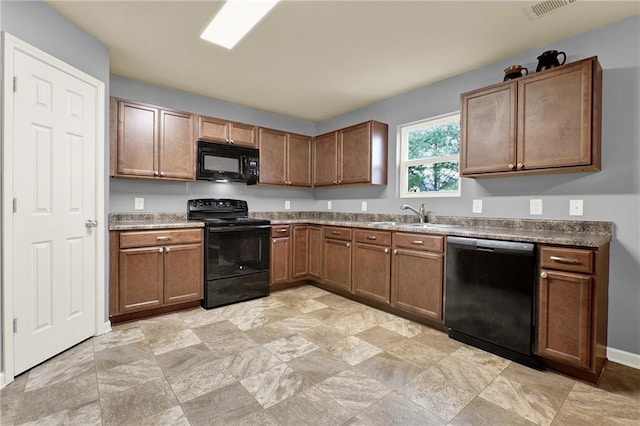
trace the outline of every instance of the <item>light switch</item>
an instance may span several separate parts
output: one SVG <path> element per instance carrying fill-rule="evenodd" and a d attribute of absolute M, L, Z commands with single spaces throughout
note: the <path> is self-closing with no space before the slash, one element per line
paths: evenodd
<path fill-rule="evenodd" d="M 332 209 L 332 201 L 327 201 L 327 209 L 330 210 Z"/>
<path fill-rule="evenodd" d="M 144 198 L 140 198 L 136 197 L 134 199 L 134 209 L 137 210 L 143 210 L 144 208 Z"/>
<path fill-rule="evenodd" d="M 367 203 L 366 201 L 362 201 L 361 206 L 361 211 L 366 212 L 368 207 Z"/>
<path fill-rule="evenodd" d="M 542 199 L 531 199 L 530 202 L 530 214 L 533 215 L 542 215 L 543 209 Z"/>
<path fill-rule="evenodd" d="M 285 200 L 284 206 L 285 210 L 289 210 L 291 207 L 291 202 L 289 200 Z"/>
<path fill-rule="evenodd" d="M 473 201 L 472 208 L 472 212 L 475 213 L 482 213 L 482 206 L 483 204 L 481 199 L 474 199 Z"/>
<path fill-rule="evenodd" d="M 570 200 L 569 210 L 569 214 L 572 216 L 583 216 L 583 200 Z"/>

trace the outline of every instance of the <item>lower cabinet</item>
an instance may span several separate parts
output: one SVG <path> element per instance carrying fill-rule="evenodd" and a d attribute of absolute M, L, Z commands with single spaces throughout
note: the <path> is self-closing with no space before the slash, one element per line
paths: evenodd
<path fill-rule="evenodd" d="M 364 229 L 355 229 L 352 259 L 353 274 L 352 281 L 352 289 L 354 294 L 380 302 L 388 304 L 390 299 L 391 283 L 391 231 L 376 231 Z"/>
<path fill-rule="evenodd" d="M 396 308 L 419 316 L 442 322 L 443 318 L 443 272 L 444 266 L 443 237 L 417 234 L 394 233 L 391 287 L 391 305 Z"/>
<path fill-rule="evenodd" d="M 203 237 L 201 229 L 167 229 L 148 231 L 111 231 L 110 236 L 111 253 L 110 286 L 110 317 L 200 300 L 203 296 Z"/>
<path fill-rule="evenodd" d="M 291 279 L 296 280 L 305 279 L 309 273 L 309 239 L 310 227 L 306 225 L 294 225 L 292 228 L 292 260 Z"/>
<path fill-rule="evenodd" d="M 351 291 L 351 276 L 352 272 L 351 253 L 351 240 L 352 236 L 350 228 L 332 227 L 324 227 L 323 232 L 324 239 L 323 246 L 323 282 L 327 285 L 337 288 L 341 290 Z"/>
<path fill-rule="evenodd" d="M 608 301 L 608 264 L 609 246 L 607 245 L 596 250 L 546 246 L 539 246 L 540 271 L 539 292 L 537 354 L 545 360 L 552 363 L 552 367 L 561 370 L 565 367 L 571 369 L 564 372 L 592 381 L 597 381 L 606 360 Z"/>
<path fill-rule="evenodd" d="M 288 283 L 290 278 L 290 236 L 289 238 L 290 229 L 290 225 L 278 225 L 276 226 L 272 226 L 271 233 L 270 273 L 270 286 L 276 286 Z"/>
<path fill-rule="evenodd" d="M 322 270 L 322 254 L 323 232 L 321 226 L 309 226 L 308 229 L 309 233 L 308 234 L 309 241 L 308 248 L 308 264 L 309 266 L 308 277 L 315 281 L 320 281 L 323 279 Z"/>

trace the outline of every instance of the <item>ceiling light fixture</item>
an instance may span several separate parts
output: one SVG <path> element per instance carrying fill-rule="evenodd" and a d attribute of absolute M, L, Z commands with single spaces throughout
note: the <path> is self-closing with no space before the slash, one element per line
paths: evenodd
<path fill-rule="evenodd" d="M 227 0 L 220 10 L 200 36 L 203 40 L 231 49 L 272 9 L 279 0 Z"/>

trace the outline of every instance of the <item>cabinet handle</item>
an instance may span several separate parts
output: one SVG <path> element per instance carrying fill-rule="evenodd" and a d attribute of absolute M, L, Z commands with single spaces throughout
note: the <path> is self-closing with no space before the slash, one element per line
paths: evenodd
<path fill-rule="evenodd" d="M 170 251 L 170 247 L 166 247 L 165 250 L 168 254 Z"/>
<path fill-rule="evenodd" d="M 334 180 L 333 183 L 334 184 L 338 183 Z"/>
<path fill-rule="evenodd" d="M 550 256 L 550 260 L 562 263 L 573 264 L 579 264 L 580 260 L 575 258 L 571 258 L 555 256 Z"/>
<path fill-rule="evenodd" d="M 231 144 L 234 144 L 235 142 L 232 138 L 230 141 Z"/>
<path fill-rule="evenodd" d="M 346 247 L 350 247 L 350 243 L 346 243 Z"/>
<path fill-rule="evenodd" d="M 171 236 L 158 236 L 157 239 L 159 241 L 163 241 L 172 239 L 171 238 Z"/>
<path fill-rule="evenodd" d="M 511 163 L 508 165 L 508 167 L 511 171 L 512 170 L 515 168 L 515 165 Z"/>
<path fill-rule="evenodd" d="M 334 235 L 340 235 L 340 231 L 332 231 L 331 234 Z"/>
<path fill-rule="evenodd" d="M 159 174 L 159 172 L 158 171 L 154 171 L 154 176 L 158 176 Z"/>
<path fill-rule="evenodd" d="M 517 166 L 518 169 L 520 170 L 525 168 L 525 165 L 522 163 L 518 163 Z"/>
<path fill-rule="evenodd" d="M 547 272 L 543 271 L 542 273 L 541 271 L 540 277 L 544 279 L 546 279 L 548 276 Z"/>
<path fill-rule="evenodd" d="M 287 232 L 287 229 L 278 229 L 276 232 L 280 233 L 284 233 Z"/>
<path fill-rule="evenodd" d="M 394 249 L 393 253 L 397 255 L 398 254 L 398 250 L 396 249 Z"/>
<path fill-rule="evenodd" d="M 160 176 L 163 177 L 165 176 L 165 173 L 164 172 L 160 172 Z"/>
<path fill-rule="evenodd" d="M 417 245 L 422 245 L 425 243 L 421 240 L 415 240 L 411 242 L 412 244 Z"/>
<path fill-rule="evenodd" d="M 389 249 L 387 248 L 385 248 L 384 251 L 385 254 L 389 253 Z"/>
<path fill-rule="evenodd" d="M 158 251 L 160 252 L 158 253 L 163 253 L 164 252 L 164 248 L 160 247 Z"/>
<path fill-rule="evenodd" d="M 277 242 L 276 239 L 274 239 L 271 241 L 275 244 Z"/>
<path fill-rule="evenodd" d="M 230 141 L 227 137 L 225 140 L 226 143 L 230 143 Z"/>
<path fill-rule="evenodd" d="M 371 240 L 376 240 L 377 238 L 378 237 L 371 235 L 373 236 L 367 236 L 366 239 Z"/>

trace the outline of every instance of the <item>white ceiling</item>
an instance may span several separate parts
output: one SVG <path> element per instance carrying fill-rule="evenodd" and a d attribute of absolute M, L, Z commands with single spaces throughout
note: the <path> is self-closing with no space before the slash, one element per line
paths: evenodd
<path fill-rule="evenodd" d="M 144 1 L 46 0 L 53 8 L 110 47 L 111 73 L 312 121 L 319 121 L 457 74 L 499 61 L 517 53 L 550 43 L 640 13 L 640 0 L 600 1 L 582 0 L 535 20 L 528 18 L 523 10 L 531 1 L 321 1 L 285 0 L 277 5 L 232 51 L 200 40 L 199 35 L 221 5 L 223 1 Z"/>

